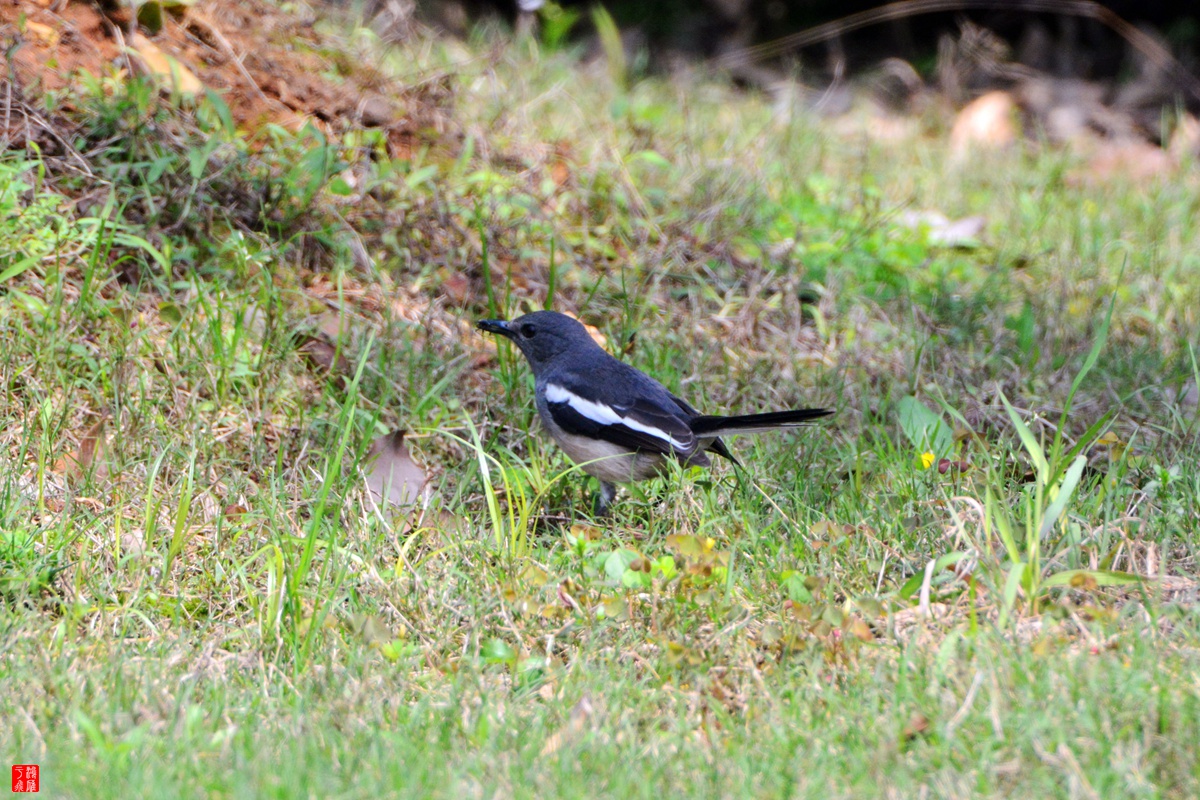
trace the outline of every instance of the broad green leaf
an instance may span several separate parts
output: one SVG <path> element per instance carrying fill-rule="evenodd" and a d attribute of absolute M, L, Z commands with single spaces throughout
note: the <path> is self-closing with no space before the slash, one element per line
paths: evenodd
<path fill-rule="evenodd" d="M 953 430 L 941 417 L 912 396 L 906 396 L 900 400 L 897 406 L 899 423 L 904 434 L 911 444 L 920 451 L 932 451 L 936 457 L 946 457 L 953 447 Z"/>
<path fill-rule="evenodd" d="M 162 30 L 164 22 L 163 6 L 155 0 L 141 4 L 138 8 L 136 14 L 138 24 L 150 35 L 156 35 Z"/>
<path fill-rule="evenodd" d="M 674 558 L 669 555 L 665 555 L 654 562 L 654 571 L 661 575 L 666 580 L 672 580 L 678 573 L 678 568 Z"/>
<path fill-rule="evenodd" d="M 610 553 L 605 560 L 604 569 L 607 579 L 613 583 L 620 584 L 625 573 L 629 567 L 640 555 L 632 550 L 621 548 Z"/>
<path fill-rule="evenodd" d="M 806 585 L 804 576 L 800 573 L 793 572 L 786 574 L 780 585 L 784 590 L 790 600 L 794 603 L 805 604 L 811 604 L 814 600 L 813 595 Z"/>
<path fill-rule="evenodd" d="M 1089 570 L 1079 569 L 1059 572 L 1047 578 L 1042 585 L 1047 588 L 1063 587 L 1071 585 L 1072 580 L 1079 576 L 1084 576 L 1093 579 L 1098 586 L 1112 586 L 1137 584 L 1145 581 L 1143 577 L 1128 572 L 1104 570 Z"/>
<path fill-rule="evenodd" d="M 501 639 L 497 638 L 492 638 L 487 640 L 481 645 L 480 654 L 481 658 L 486 662 L 491 663 L 510 663 L 515 661 L 516 657 L 516 651 L 507 643 Z"/>
<path fill-rule="evenodd" d="M 415 170 L 405 178 L 406 185 L 411 189 L 415 189 L 427 182 L 429 182 L 436 176 L 438 169 L 437 165 L 429 165 Z"/>
<path fill-rule="evenodd" d="M 963 551 L 955 551 L 938 557 L 934 562 L 932 570 L 933 579 L 930 584 L 943 583 L 951 578 L 945 574 L 946 568 L 955 564 L 964 559 L 968 554 Z M 918 592 L 923 584 L 927 568 L 922 568 L 905 582 L 900 591 L 900 596 L 904 599 L 909 599 Z"/>

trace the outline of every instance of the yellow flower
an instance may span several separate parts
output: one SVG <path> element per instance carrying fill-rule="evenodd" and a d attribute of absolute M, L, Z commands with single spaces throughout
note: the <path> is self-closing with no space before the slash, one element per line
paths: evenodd
<path fill-rule="evenodd" d="M 929 469 L 934 465 L 936 458 L 932 452 L 923 452 L 920 457 L 922 469 Z"/>

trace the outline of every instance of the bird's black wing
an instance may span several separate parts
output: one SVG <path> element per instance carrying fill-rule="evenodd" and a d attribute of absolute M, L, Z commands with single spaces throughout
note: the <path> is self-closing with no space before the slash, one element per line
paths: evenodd
<path fill-rule="evenodd" d="M 600 439 L 627 448 L 686 458 L 696 451 L 697 441 L 689 423 L 689 415 L 680 411 L 664 388 L 642 374 L 629 368 L 618 375 L 580 375 L 572 372 L 555 374 L 547 380 L 543 390 L 547 410 L 555 423 L 566 433 Z"/>

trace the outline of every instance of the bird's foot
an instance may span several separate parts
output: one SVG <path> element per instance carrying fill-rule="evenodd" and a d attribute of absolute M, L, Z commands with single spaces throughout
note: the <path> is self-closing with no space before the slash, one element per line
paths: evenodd
<path fill-rule="evenodd" d="M 594 516 L 599 517 L 604 517 L 608 515 L 612 503 L 615 498 L 617 492 L 617 488 L 615 484 L 601 481 L 600 485 L 600 489 L 595 498 L 594 507 Z"/>

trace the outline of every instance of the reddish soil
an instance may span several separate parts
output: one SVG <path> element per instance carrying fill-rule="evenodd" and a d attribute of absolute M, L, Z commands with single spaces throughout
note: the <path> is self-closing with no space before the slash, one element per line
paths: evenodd
<path fill-rule="evenodd" d="M 262 0 L 202 0 L 178 16 L 168 14 L 160 32 L 150 38 L 157 47 L 193 72 L 202 83 L 223 96 L 238 126 L 251 132 L 270 122 L 296 130 L 308 120 L 331 132 L 352 124 L 386 129 L 394 156 L 405 157 L 418 139 L 438 139 L 445 132 L 452 93 L 442 81 L 425 81 L 417 92 L 391 84 L 368 66 L 365 58 L 352 61 L 340 47 L 330 46 L 314 27 L 315 19 L 286 14 Z M 128 48 L 134 28 L 127 7 L 106 11 L 97 5 L 69 0 L 0 0 L 0 43 L 7 47 L 19 40 L 13 62 L 19 87 L 30 96 L 70 88 L 84 71 L 100 78 L 143 68 Z"/>

